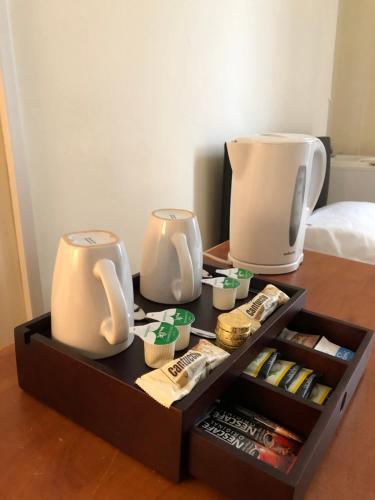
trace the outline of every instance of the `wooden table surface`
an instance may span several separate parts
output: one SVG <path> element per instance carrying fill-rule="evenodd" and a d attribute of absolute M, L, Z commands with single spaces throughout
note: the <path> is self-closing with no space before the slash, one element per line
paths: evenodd
<path fill-rule="evenodd" d="M 99 498 L 104 499 L 160 499 L 166 500 L 201 499 L 219 499 L 224 498 L 221 494 L 198 480 L 190 479 L 176 485 L 117 450 L 102 440 L 32 398 L 19 389 L 17 382 L 14 350 L 13 345 L 0 350 L 0 498 L 6 500 Z M 329 449 L 306 494 L 306 500 L 366 500 L 375 499 L 375 356 L 373 352 L 366 372 Z M 298 270 L 287 275 L 279 275 L 273 279 L 308 288 L 306 308 L 352 322 L 375 330 L 375 266 L 368 265 L 307 251 L 304 262 Z M 215 255 L 225 258 L 229 246 L 225 243 L 211 250 Z"/>

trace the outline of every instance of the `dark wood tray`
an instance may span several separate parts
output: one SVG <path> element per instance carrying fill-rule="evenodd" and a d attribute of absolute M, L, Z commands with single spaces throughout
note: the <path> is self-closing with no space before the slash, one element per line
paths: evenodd
<path fill-rule="evenodd" d="M 273 338 L 268 345 L 275 347 L 284 354 L 284 359 L 290 359 L 315 370 L 323 375 L 321 382 L 334 387 L 333 393 L 324 406 L 318 405 L 247 375 L 242 373 L 223 395 L 222 399 L 239 404 L 257 412 L 284 425 L 291 430 L 300 434 L 306 438 L 296 463 L 290 473 L 286 474 L 243 453 L 230 447 L 206 433 L 196 425 L 191 431 L 189 453 L 189 470 L 192 475 L 208 482 L 225 493 L 231 498 L 251 498 L 255 500 L 278 500 L 302 498 L 305 491 L 354 393 L 366 366 L 373 342 L 373 333 L 362 328 L 327 317 L 302 310 L 293 319 L 289 327 L 298 331 L 324 335 L 331 341 L 356 351 L 354 359 L 348 362 L 289 341 Z"/>
<path fill-rule="evenodd" d="M 220 395 L 235 381 L 259 350 L 271 340 L 301 309 L 305 300 L 305 290 L 280 283 L 274 283 L 292 298 L 273 313 L 257 332 L 219 366 L 187 396 L 169 409 L 164 408 L 135 385 L 135 380 L 150 369 L 145 365 L 142 340 L 136 338 L 129 349 L 113 357 L 101 360 L 91 360 L 58 343 L 51 338 L 51 323 L 49 313 L 15 328 L 16 357 L 19 385 L 27 392 L 108 441 L 120 449 L 174 481 L 180 480 L 187 467 L 189 433 L 195 422 Z M 202 295 L 198 300 L 184 306 L 196 315 L 194 326 L 211 331 L 215 328 L 218 311 L 212 308 L 212 288 L 204 285 Z M 146 312 L 161 310 L 169 307 L 145 300 L 139 293 L 139 276 L 133 277 L 135 302 L 143 307 Z M 238 306 L 260 291 L 269 281 L 253 278 L 248 299 L 236 302 Z M 200 339 L 192 335 L 190 345 L 194 345 Z M 211 273 L 215 268 L 206 267 Z"/>

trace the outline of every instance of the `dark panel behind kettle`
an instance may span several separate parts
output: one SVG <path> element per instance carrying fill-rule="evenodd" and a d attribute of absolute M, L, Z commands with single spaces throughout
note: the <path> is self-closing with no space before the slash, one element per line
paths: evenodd
<path fill-rule="evenodd" d="M 327 157 L 326 172 L 324 181 L 321 193 L 317 202 L 315 209 L 321 208 L 327 204 L 328 192 L 329 187 L 330 169 L 330 161 L 332 152 L 331 145 L 330 137 L 318 137 L 324 145 L 326 152 Z"/>
<path fill-rule="evenodd" d="M 229 239 L 229 228 L 230 208 L 231 192 L 232 172 L 229 159 L 226 142 L 224 148 L 224 156 L 223 177 L 222 200 L 222 204 L 220 228 L 220 242 L 225 241 Z"/>

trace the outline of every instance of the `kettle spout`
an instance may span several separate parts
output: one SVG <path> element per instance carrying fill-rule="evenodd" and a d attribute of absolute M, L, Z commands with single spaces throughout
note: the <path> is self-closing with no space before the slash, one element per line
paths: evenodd
<path fill-rule="evenodd" d="M 235 141 L 231 141 L 226 144 L 232 172 L 234 176 L 240 176 L 245 169 L 247 163 L 250 155 L 250 144 L 243 142 Z"/>

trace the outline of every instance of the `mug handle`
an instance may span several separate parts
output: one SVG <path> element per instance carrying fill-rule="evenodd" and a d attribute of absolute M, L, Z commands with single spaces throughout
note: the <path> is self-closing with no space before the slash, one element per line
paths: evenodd
<path fill-rule="evenodd" d="M 102 282 L 107 299 L 111 315 L 103 320 L 100 327 L 100 334 L 112 345 L 121 343 L 126 341 L 128 337 L 129 327 L 128 310 L 121 285 L 118 277 L 114 263 L 109 259 L 99 259 L 96 263 L 93 269 L 94 276 Z"/>
<path fill-rule="evenodd" d="M 178 258 L 181 278 L 177 279 L 172 282 L 172 292 L 176 300 L 180 302 L 189 300 L 192 298 L 194 291 L 194 274 L 192 261 L 187 242 L 186 235 L 178 232 L 172 235 L 171 240 L 176 250 Z"/>

